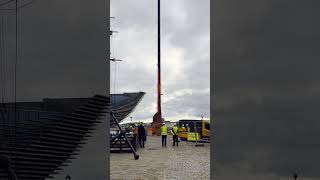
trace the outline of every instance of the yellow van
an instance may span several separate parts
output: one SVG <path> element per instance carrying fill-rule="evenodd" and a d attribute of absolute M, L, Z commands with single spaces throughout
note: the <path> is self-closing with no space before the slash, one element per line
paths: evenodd
<path fill-rule="evenodd" d="M 189 132 L 189 139 L 191 139 L 190 137 L 193 133 L 194 136 L 199 138 L 200 139 L 205 139 L 209 140 L 210 138 L 210 120 L 179 120 L 178 126 L 179 130 L 179 136 L 181 140 L 188 140 L 188 134 Z M 190 134 L 191 132 L 191 135 Z"/>

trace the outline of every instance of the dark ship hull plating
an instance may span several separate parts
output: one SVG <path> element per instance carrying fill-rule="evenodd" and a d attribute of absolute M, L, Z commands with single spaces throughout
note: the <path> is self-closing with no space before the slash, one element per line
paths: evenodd
<path fill-rule="evenodd" d="M 97 125 L 106 119 L 106 113 L 113 111 L 120 122 L 122 120 L 132 112 L 135 107 L 140 101 L 144 94 L 142 91 L 138 93 L 129 93 L 113 95 L 109 97 L 101 95 L 96 95 L 91 98 L 75 98 L 53 99 L 44 99 L 43 102 L 34 102 L 16 103 L 16 112 L 13 103 L 8 103 L 3 106 L 6 108 L 0 108 L 2 112 L 0 118 L 0 179 L 9 179 L 8 169 L 2 163 L 1 159 L 10 158 L 10 167 L 19 179 L 40 179 L 51 178 L 76 158 L 83 145 L 87 143 L 88 138 L 95 130 Z M 110 126 L 114 125 L 111 121 Z"/>

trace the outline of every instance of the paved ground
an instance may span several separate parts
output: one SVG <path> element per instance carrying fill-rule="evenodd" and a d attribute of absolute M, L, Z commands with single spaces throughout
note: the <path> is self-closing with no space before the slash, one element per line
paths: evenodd
<path fill-rule="evenodd" d="M 161 148 L 161 138 L 157 136 L 148 136 L 145 149 L 139 148 L 138 153 L 140 156 L 139 160 L 134 160 L 132 153 L 111 153 L 110 162 L 111 167 L 110 171 L 112 180 L 146 180 L 153 179 L 151 180 L 164 179 L 210 179 L 210 144 L 207 144 L 203 147 L 195 147 L 195 143 L 189 142 L 180 142 L 178 147 L 172 147 L 172 136 L 168 136 L 167 148 Z"/>

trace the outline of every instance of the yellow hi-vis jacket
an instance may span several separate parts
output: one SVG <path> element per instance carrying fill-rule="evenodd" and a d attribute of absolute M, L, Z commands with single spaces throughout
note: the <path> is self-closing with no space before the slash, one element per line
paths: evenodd
<path fill-rule="evenodd" d="M 174 135 L 178 135 L 178 127 L 177 126 L 173 126 L 172 129 L 172 131 Z"/>
<path fill-rule="evenodd" d="M 165 125 L 161 126 L 161 135 L 167 135 L 167 127 L 168 126 Z"/>

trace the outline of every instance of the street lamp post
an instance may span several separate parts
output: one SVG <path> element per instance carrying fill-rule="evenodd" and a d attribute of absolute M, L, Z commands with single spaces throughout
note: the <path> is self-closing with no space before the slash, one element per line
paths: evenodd
<path fill-rule="evenodd" d="M 130 117 L 131 121 L 132 124 L 132 117 Z"/>

